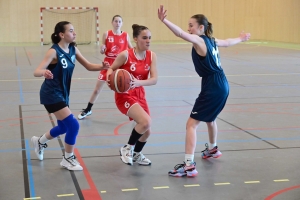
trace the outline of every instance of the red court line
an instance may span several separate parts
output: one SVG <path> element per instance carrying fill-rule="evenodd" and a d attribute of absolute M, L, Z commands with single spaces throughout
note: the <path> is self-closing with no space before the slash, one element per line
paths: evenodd
<path fill-rule="evenodd" d="M 288 188 L 286 188 L 282 190 L 278 191 L 273 194 L 272 194 L 264 199 L 266 200 L 270 200 L 279 195 L 288 191 L 295 189 L 300 188 L 300 185 L 298 185 Z"/>
<path fill-rule="evenodd" d="M 114 130 L 114 135 L 119 135 L 118 132 L 118 131 L 120 128 L 121 127 L 126 124 L 130 123 L 132 121 L 128 121 L 126 122 L 125 122 L 117 126 Z"/>
<path fill-rule="evenodd" d="M 86 166 L 77 148 L 76 149 L 75 147 L 74 152 L 77 158 L 80 163 L 80 164 L 83 168 L 83 172 L 90 187 L 90 189 L 81 190 L 83 195 L 85 200 L 102 200 L 102 199 L 98 191 Z"/>

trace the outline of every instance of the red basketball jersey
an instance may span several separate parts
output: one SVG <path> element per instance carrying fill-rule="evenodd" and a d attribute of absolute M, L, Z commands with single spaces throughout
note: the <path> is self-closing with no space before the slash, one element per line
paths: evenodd
<path fill-rule="evenodd" d="M 108 30 L 110 31 L 107 31 L 107 36 L 105 42 L 106 48 L 105 55 L 108 57 L 117 57 L 118 54 L 123 51 L 127 49 L 128 48 L 127 33 L 125 32 L 123 32 L 119 35 L 114 34 L 112 30 Z"/>
<path fill-rule="evenodd" d="M 132 48 L 127 50 L 128 52 L 128 56 L 127 60 L 123 66 L 119 68 L 126 70 L 133 75 L 136 79 L 140 80 L 144 80 L 148 79 L 150 68 L 152 61 L 152 51 L 148 50 L 146 51 L 145 58 L 142 60 L 137 59 L 136 54 L 135 56 L 134 48 Z"/>

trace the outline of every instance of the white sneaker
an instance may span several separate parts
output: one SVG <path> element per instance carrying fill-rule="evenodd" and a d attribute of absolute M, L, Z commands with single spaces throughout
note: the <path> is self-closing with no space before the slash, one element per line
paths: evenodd
<path fill-rule="evenodd" d="M 72 157 L 66 158 L 65 157 L 63 154 L 63 158 L 60 164 L 61 166 L 62 167 L 72 171 L 81 170 L 83 170 L 82 166 L 80 164 L 76 159 L 76 156 L 74 155 L 70 156 Z"/>
<path fill-rule="evenodd" d="M 91 109 L 90 111 L 86 111 L 84 108 L 82 112 L 81 113 L 81 114 L 78 115 L 78 119 L 83 119 L 87 116 L 91 115 L 92 113 Z"/>
<path fill-rule="evenodd" d="M 130 145 L 126 145 L 120 148 L 120 153 L 121 159 L 124 163 L 129 165 L 133 165 L 133 159 L 132 157 L 133 153 L 133 149 Z"/>
<path fill-rule="evenodd" d="M 145 166 L 151 165 L 151 161 L 147 158 L 140 152 L 141 153 L 134 153 L 133 156 L 133 162 L 136 162 L 141 165 L 147 165 Z"/>
<path fill-rule="evenodd" d="M 38 159 L 42 161 L 43 159 L 44 149 L 47 148 L 47 144 L 45 143 L 46 144 L 41 144 L 39 141 L 40 137 L 33 136 L 31 139 L 31 141 L 33 144 L 35 153 L 38 158 Z"/>

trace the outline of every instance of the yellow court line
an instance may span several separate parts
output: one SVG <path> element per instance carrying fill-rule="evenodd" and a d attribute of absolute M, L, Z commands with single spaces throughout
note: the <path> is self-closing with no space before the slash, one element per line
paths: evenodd
<path fill-rule="evenodd" d="M 70 196 L 74 196 L 73 192 L 72 194 L 65 194 L 57 195 L 57 197 L 63 197 Z"/>
<path fill-rule="evenodd" d="M 24 200 L 28 200 L 41 199 L 41 197 L 33 197 L 29 198 L 24 198 Z"/>
<path fill-rule="evenodd" d="M 243 183 L 249 184 L 256 183 L 260 183 L 260 181 L 246 181 Z"/>
<path fill-rule="evenodd" d="M 106 193 L 106 191 L 100 191 L 100 193 Z"/>
<path fill-rule="evenodd" d="M 123 192 L 130 191 L 137 191 L 139 189 L 137 188 L 132 188 L 130 189 L 122 189 Z"/>
<path fill-rule="evenodd" d="M 153 189 L 168 189 L 170 187 L 168 186 L 162 186 L 158 187 L 153 187 Z"/>
<path fill-rule="evenodd" d="M 288 182 L 290 180 L 288 179 L 282 179 L 278 180 L 274 180 L 274 182 Z"/>
<path fill-rule="evenodd" d="M 227 182 L 223 182 L 225 183 L 214 183 L 214 185 L 229 185 L 231 183 Z"/>
<path fill-rule="evenodd" d="M 199 184 L 193 184 L 189 185 L 184 185 L 184 187 L 196 187 L 201 185 Z"/>

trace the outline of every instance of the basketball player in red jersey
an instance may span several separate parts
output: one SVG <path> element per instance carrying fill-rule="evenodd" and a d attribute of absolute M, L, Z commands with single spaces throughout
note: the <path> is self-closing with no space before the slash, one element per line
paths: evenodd
<path fill-rule="evenodd" d="M 129 36 L 126 32 L 120 30 L 123 24 L 123 23 L 122 19 L 120 15 L 115 15 L 112 19 L 112 23 L 113 29 L 108 31 L 103 34 L 102 39 L 102 44 L 100 49 L 100 53 L 105 55 L 104 62 L 106 61 L 107 62 L 111 65 L 114 61 L 118 54 L 124 50 L 125 50 L 132 47 Z M 81 114 L 78 115 L 78 119 L 83 119 L 87 116 L 91 115 L 92 114 L 92 110 L 91 109 L 94 103 L 97 99 L 105 83 L 106 79 L 106 74 L 107 70 L 103 70 L 103 71 L 99 73 L 98 79 L 94 90 L 91 96 L 88 104 L 86 108 L 82 110 Z"/>
<path fill-rule="evenodd" d="M 112 65 L 107 71 L 107 83 L 109 86 L 109 77 L 112 72 L 118 68 L 126 70 L 132 74 L 131 89 L 126 93 L 115 93 L 115 101 L 118 108 L 125 115 L 129 116 L 130 120 L 134 120 L 136 124 L 132 131 L 131 135 L 127 144 L 120 148 L 121 160 L 126 164 L 131 165 L 135 162 L 141 165 L 151 165 L 151 161 L 144 156 L 141 152 L 150 134 L 150 130 L 151 120 L 148 105 L 145 96 L 145 91 L 143 86 L 155 85 L 157 83 L 156 54 L 148 49 L 149 49 L 151 37 L 151 33 L 147 27 L 140 25 L 134 24 L 132 25 L 133 33 L 133 38 L 136 45 L 135 47 L 124 51 L 119 54 Z"/>

